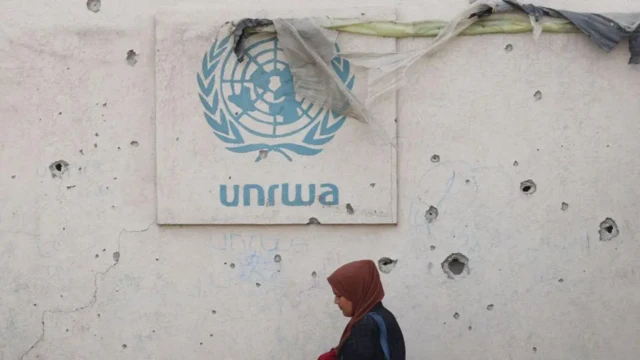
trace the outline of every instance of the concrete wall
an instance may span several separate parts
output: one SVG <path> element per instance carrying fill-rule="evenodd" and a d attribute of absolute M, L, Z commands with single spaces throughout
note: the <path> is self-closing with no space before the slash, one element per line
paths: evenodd
<path fill-rule="evenodd" d="M 202 5 L 209 1 L 103 0 L 99 12 L 89 11 L 84 1 L 6 0 L 0 3 L 0 114 L 2 129 L 0 144 L 0 359 L 313 359 L 337 342 L 346 320 L 338 313 L 325 277 L 339 265 L 353 259 L 390 257 L 399 260 L 392 272 L 383 275 L 387 305 L 396 314 L 405 334 L 409 359 L 635 359 L 638 352 L 640 269 L 636 272 L 640 221 L 638 179 L 639 169 L 640 68 L 627 65 L 626 43 L 609 55 L 602 52 L 581 35 L 543 35 L 536 44 L 530 34 L 489 36 L 458 39 L 433 58 L 416 63 L 406 87 L 399 91 L 398 226 L 155 226 L 154 48 L 152 14 L 161 9 Z M 397 5 L 399 19 L 450 18 L 465 5 L 463 1 L 378 1 L 370 5 Z M 640 3 L 621 0 L 606 3 L 593 1 L 544 1 L 548 5 L 591 11 L 639 11 Z M 468 257 L 469 274 L 450 280 L 440 265 L 453 252 Z M 609 241 L 599 241 L 600 222 L 611 217 L 619 234 Z M 409 39 L 398 42 L 398 50 L 418 49 L 433 40 Z M 365 5 L 357 0 L 330 0 L 323 7 Z M 537 191 L 529 196 L 521 193 L 520 182 L 533 179 Z M 275 1 L 245 1 L 243 7 L 282 5 Z M 424 215 L 432 205 L 438 209 L 438 218 L 428 223 Z M 239 6 L 235 1 L 224 1 L 217 6 Z M 298 6 L 321 6 L 300 0 Z M 138 56 L 126 61 L 130 49 Z M 60 159 L 63 175 L 55 170 Z"/>

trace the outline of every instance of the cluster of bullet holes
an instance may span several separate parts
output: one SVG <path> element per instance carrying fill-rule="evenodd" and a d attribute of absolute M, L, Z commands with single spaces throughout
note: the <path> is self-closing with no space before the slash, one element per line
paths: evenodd
<path fill-rule="evenodd" d="M 379 270 L 383 273 L 388 274 L 394 269 L 396 265 L 398 260 L 394 260 L 388 257 L 381 257 L 378 261 L 378 266 Z"/>
<path fill-rule="evenodd" d="M 353 215 L 354 213 L 354 209 L 350 203 L 347 203 L 346 206 L 347 213 L 350 215 Z"/>
<path fill-rule="evenodd" d="M 440 156 L 436 154 L 435 154 L 431 156 L 431 162 L 434 163 L 439 163 L 440 161 Z"/>
<path fill-rule="evenodd" d="M 522 182 L 521 182 L 520 186 L 520 190 L 526 195 L 531 195 L 535 193 L 537 189 L 537 187 L 535 183 L 530 179 Z"/>
<path fill-rule="evenodd" d="M 436 220 L 439 214 L 439 212 L 437 208 L 433 206 L 430 206 L 428 210 L 425 213 L 425 218 L 427 222 L 427 223 L 431 223 Z"/>
<path fill-rule="evenodd" d="M 618 227 L 616 223 L 613 219 L 608 217 L 600 223 L 600 228 L 599 233 L 600 237 L 600 241 L 609 241 L 618 236 L 619 235 L 619 231 Z"/>
<path fill-rule="evenodd" d="M 137 62 L 137 58 L 138 54 L 133 50 L 129 50 L 127 53 L 126 59 L 127 63 L 131 66 L 134 66 Z"/>
<path fill-rule="evenodd" d="M 88 0 L 86 3 L 87 9 L 92 12 L 96 13 L 99 12 L 101 5 L 101 0 Z"/>
<path fill-rule="evenodd" d="M 460 276 L 464 273 L 469 274 L 470 272 L 469 265 L 468 267 L 469 260 L 466 256 L 460 253 L 453 253 L 446 258 L 441 264 L 443 271 L 449 279 L 454 279 Z"/>
<path fill-rule="evenodd" d="M 66 161 L 62 160 L 60 160 L 54 162 L 50 164 L 49 169 L 51 173 L 53 178 L 60 177 L 68 170 L 69 165 Z"/>

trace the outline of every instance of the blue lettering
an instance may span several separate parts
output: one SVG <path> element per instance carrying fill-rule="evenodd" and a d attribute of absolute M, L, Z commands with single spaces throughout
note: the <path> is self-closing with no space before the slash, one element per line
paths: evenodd
<path fill-rule="evenodd" d="M 220 198 L 221 202 L 224 206 L 228 206 L 237 207 L 239 202 L 239 185 L 233 185 L 233 190 L 234 194 L 233 199 L 230 203 L 228 200 L 227 189 L 227 185 L 220 185 Z"/>
<path fill-rule="evenodd" d="M 277 185 L 271 185 L 268 190 L 268 193 L 267 206 L 275 206 L 276 192 L 279 186 L 279 184 L 275 184 Z"/>
<path fill-rule="evenodd" d="M 319 198 L 319 202 L 323 205 L 338 205 L 339 203 L 339 192 L 338 187 L 332 184 L 322 184 L 321 187 L 322 188 L 326 187 L 330 189 L 329 190 L 322 192 Z M 332 196 L 332 200 L 331 201 L 327 200 L 328 196 Z"/>
<path fill-rule="evenodd" d="M 302 185 L 298 184 L 295 185 L 295 196 L 293 201 L 290 200 L 289 195 L 289 185 L 290 184 L 286 183 L 282 185 L 282 204 L 289 206 L 309 206 L 313 204 L 315 197 L 315 184 L 308 185 L 309 189 L 309 200 L 302 200 Z"/>
<path fill-rule="evenodd" d="M 313 184 L 306 185 L 298 184 L 294 184 L 294 189 L 293 200 L 290 192 L 290 183 L 278 184 L 270 185 L 265 195 L 265 188 L 257 184 L 247 184 L 242 186 L 242 193 L 240 190 L 240 185 L 229 185 L 233 187 L 233 195 L 231 200 L 229 200 L 229 189 L 227 185 L 220 185 L 220 201 L 222 205 L 229 207 L 238 207 L 242 199 L 242 206 L 248 207 L 253 205 L 262 206 L 275 206 L 278 199 L 278 190 L 280 189 L 282 193 L 280 197 L 281 204 L 287 206 L 309 206 L 313 205 L 316 199 L 316 189 L 317 185 Z M 339 205 L 339 190 L 337 186 L 329 183 L 320 184 L 320 189 L 323 190 L 318 199 L 321 204 L 326 206 Z M 252 203 L 252 192 L 257 195 L 256 202 Z M 307 192 L 303 192 L 303 186 L 309 187 Z"/>
<path fill-rule="evenodd" d="M 243 186 L 243 202 L 244 206 L 250 206 L 251 200 L 251 189 L 253 189 L 257 190 L 258 197 L 258 201 L 257 201 L 259 206 L 264 206 L 265 202 L 265 199 L 264 190 L 260 185 L 254 184 L 248 184 Z"/>

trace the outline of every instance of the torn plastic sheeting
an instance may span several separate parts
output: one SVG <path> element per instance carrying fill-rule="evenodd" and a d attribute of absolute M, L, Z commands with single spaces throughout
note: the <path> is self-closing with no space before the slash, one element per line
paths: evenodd
<path fill-rule="evenodd" d="M 273 25 L 273 21 L 268 19 L 243 19 L 236 24 L 233 31 L 234 39 L 235 39 L 234 46 L 234 52 L 238 60 L 238 62 L 242 62 L 244 59 L 245 49 L 244 45 L 247 37 L 251 35 L 251 30 L 258 27 L 262 27 L 266 26 Z"/>
<path fill-rule="evenodd" d="M 389 22 L 374 23 L 355 20 L 307 19 L 274 19 L 274 29 L 290 64 L 296 93 L 320 105 L 362 121 L 379 125 L 367 111 L 366 106 L 380 96 L 403 86 L 407 69 L 420 58 L 434 53 L 454 37 L 464 33 L 480 20 L 489 22 L 495 14 L 513 11 L 524 13 L 532 20 L 530 26 L 526 27 L 521 23 L 510 29 L 499 26 L 487 29 L 482 25 L 472 29 L 469 35 L 488 33 L 533 31 L 535 38 L 542 31 L 559 32 L 582 31 L 603 50 L 609 52 L 624 38 L 629 37 L 630 64 L 640 64 L 640 14 L 607 14 L 581 13 L 535 6 L 530 4 L 523 5 L 511 0 L 485 0 L 474 3 L 439 30 L 435 41 L 425 49 L 402 53 L 340 53 L 340 57 L 347 59 L 352 65 L 366 69 L 368 81 L 366 93 L 356 96 L 340 82 L 331 69 L 331 61 L 335 55 L 334 41 L 339 31 L 375 35 L 406 37 L 402 30 L 396 35 L 389 29 L 394 26 L 413 31 L 415 36 L 434 36 L 430 29 L 412 28 L 408 29 L 405 24 Z M 244 37 L 236 37 L 236 43 L 244 41 Z M 245 35 L 246 22 L 241 33 Z M 377 26 L 385 29 L 379 32 Z"/>
<path fill-rule="evenodd" d="M 640 14 L 606 14 L 584 13 L 540 7 L 530 4 L 520 4 L 511 0 L 504 0 L 504 2 L 510 5 L 514 8 L 522 11 L 535 18 L 535 21 L 540 21 L 544 16 L 567 19 L 588 36 L 595 44 L 608 53 L 624 39 L 630 37 L 629 50 L 631 55 L 629 63 L 634 64 L 638 64 L 638 57 L 640 57 L 640 47 L 636 46 L 640 35 L 638 31 L 640 23 Z"/>

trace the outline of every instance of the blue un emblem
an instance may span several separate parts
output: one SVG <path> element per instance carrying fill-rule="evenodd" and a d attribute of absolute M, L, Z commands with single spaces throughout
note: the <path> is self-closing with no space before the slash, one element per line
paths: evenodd
<path fill-rule="evenodd" d="M 345 121 L 346 117 L 305 100 L 295 93 L 292 74 L 276 37 L 260 40 L 248 45 L 246 49 L 245 60 L 241 63 L 237 62 L 229 36 L 219 41 L 215 41 L 203 58 L 201 71 L 197 76 L 200 101 L 204 108 L 204 117 L 213 130 L 216 137 L 223 142 L 228 150 L 237 153 L 277 152 L 292 162 L 292 155 L 311 156 L 319 154 L 322 150 L 322 146 L 331 141 Z M 355 80 L 348 61 L 337 56 L 332 62 L 333 70 L 348 88 L 352 90 Z M 259 161 L 264 157 L 258 156 L 255 161 Z"/>

